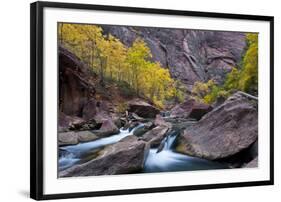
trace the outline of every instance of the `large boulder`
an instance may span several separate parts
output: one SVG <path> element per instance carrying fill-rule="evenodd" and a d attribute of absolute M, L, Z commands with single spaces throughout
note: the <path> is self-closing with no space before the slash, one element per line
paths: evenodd
<path fill-rule="evenodd" d="M 95 140 L 100 138 L 101 137 L 97 135 L 90 131 L 86 130 L 84 131 L 79 131 L 59 132 L 58 135 L 58 142 L 59 146 L 72 145 L 78 144 L 78 143 L 82 142 L 86 142 Z"/>
<path fill-rule="evenodd" d="M 165 126 L 169 128 L 172 128 L 172 124 L 171 123 L 164 120 L 162 116 L 158 114 L 155 119 L 154 121 L 154 125 L 157 126 Z"/>
<path fill-rule="evenodd" d="M 92 132 L 96 135 L 101 138 L 104 137 L 105 137 L 119 133 L 119 129 L 118 128 L 111 119 L 108 119 L 104 121 L 101 126 L 99 130 L 92 130 Z"/>
<path fill-rule="evenodd" d="M 162 125 L 163 126 L 158 126 L 149 131 L 142 135 L 141 140 L 148 142 L 148 144 L 152 147 L 158 147 L 163 139 L 167 136 L 166 135 L 170 128 Z"/>
<path fill-rule="evenodd" d="M 83 119 L 88 120 L 93 119 L 97 113 L 97 103 L 95 99 L 93 98 L 91 99 L 86 103 L 85 104 L 82 111 L 82 115 Z"/>
<path fill-rule="evenodd" d="M 212 110 L 212 108 L 210 105 L 203 103 L 195 101 L 197 100 L 191 99 L 189 99 L 187 100 L 181 104 L 178 105 L 171 109 L 170 114 L 171 117 L 177 117 L 190 118 L 198 120 L 200 120 L 204 115 Z"/>
<path fill-rule="evenodd" d="M 138 138 L 134 136 L 128 136 L 117 143 L 112 145 L 107 146 L 102 150 L 99 153 L 98 157 L 85 163 L 80 165 L 76 165 L 59 173 L 60 178 L 61 177 L 84 176 L 103 175 L 124 174 L 140 172 L 143 168 L 144 163 L 148 148 L 146 143 L 144 141 L 138 140 Z"/>
<path fill-rule="evenodd" d="M 145 122 L 147 123 L 143 123 L 138 127 L 136 127 L 133 131 L 133 135 L 140 137 L 144 134 L 156 126 L 151 122 Z"/>
<path fill-rule="evenodd" d="M 110 115 L 112 105 L 111 107 L 111 105 L 108 101 L 104 100 L 101 100 L 96 102 L 96 112 L 94 116 L 94 120 L 98 123 L 102 123 L 107 120 L 110 119 L 114 118 Z"/>
<path fill-rule="evenodd" d="M 78 144 L 78 137 L 76 133 L 71 131 L 72 132 L 62 132 L 58 133 L 58 142 L 59 146 L 69 145 L 73 145 Z"/>
<path fill-rule="evenodd" d="M 100 112 L 99 110 L 95 116 L 94 115 L 94 120 L 98 123 L 102 124 L 104 122 L 109 119 L 111 119 L 111 118 L 107 112 L 102 110 L 100 110 Z"/>
<path fill-rule="evenodd" d="M 196 124 L 184 130 L 182 134 L 179 136 L 177 150 L 180 152 L 190 155 L 207 159 L 214 160 L 226 158 L 230 157 L 250 147 L 258 138 L 258 120 L 257 101 L 244 93 L 238 92 L 227 99 L 224 103 L 207 114 Z"/>
<path fill-rule="evenodd" d="M 64 112 L 59 112 L 58 121 L 58 126 L 59 132 L 64 132 L 68 131 L 68 130 L 71 126 L 76 125 L 82 124 L 86 121 L 85 120 L 79 117 L 75 116 L 69 116 L 63 113 Z"/>
<path fill-rule="evenodd" d="M 160 111 L 160 110 L 148 103 L 139 99 L 137 99 L 130 101 L 128 104 L 128 111 L 136 114 L 141 117 L 146 118 L 155 118 L 158 113 L 159 115 Z"/>
<path fill-rule="evenodd" d="M 119 131 L 118 127 L 115 125 L 111 119 L 109 119 L 103 122 L 101 127 L 100 130 L 103 131 L 107 131 L 113 133 L 118 133 Z"/>
<path fill-rule="evenodd" d="M 84 142 L 93 141 L 99 139 L 99 137 L 95 134 L 90 131 L 78 131 L 80 132 L 76 132 L 76 133 L 78 137 L 78 141 L 80 142 Z"/>

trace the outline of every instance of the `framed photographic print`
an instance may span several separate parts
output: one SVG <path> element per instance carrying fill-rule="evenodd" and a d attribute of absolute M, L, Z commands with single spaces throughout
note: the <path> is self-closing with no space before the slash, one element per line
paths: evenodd
<path fill-rule="evenodd" d="M 160 192 L 265 185 L 273 185 L 273 23 L 273 17 L 265 16 L 124 7 L 50 2 L 36 2 L 31 4 L 31 197 L 38 200 L 125 194 Z"/>

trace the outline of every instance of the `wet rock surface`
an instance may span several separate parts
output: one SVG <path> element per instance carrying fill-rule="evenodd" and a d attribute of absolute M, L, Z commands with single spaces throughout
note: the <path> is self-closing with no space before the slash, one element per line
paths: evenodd
<path fill-rule="evenodd" d="M 117 143 L 107 146 L 99 152 L 98 157 L 83 164 L 76 165 L 61 172 L 59 174 L 60 177 L 87 176 L 99 175 L 103 175 L 124 174 L 137 172 L 142 170 L 143 168 L 146 152 L 148 149 L 147 145 L 144 141 L 138 140 L 138 138 L 134 136 L 128 136 Z"/>
<path fill-rule="evenodd" d="M 203 158 L 211 160 L 216 160 L 232 156 L 232 155 L 236 154 L 252 145 L 258 139 L 258 114 L 256 101 L 238 92 L 229 98 L 220 106 L 207 114 L 197 123 L 183 131 L 181 135 L 179 136 L 177 149 L 178 151 L 189 155 Z"/>
<path fill-rule="evenodd" d="M 149 143 L 150 147 L 155 147 L 159 146 L 161 142 L 165 137 L 169 129 L 167 126 L 158 126 L 150 130 L 142 135 L 141 140 L 142 140 Z"/>

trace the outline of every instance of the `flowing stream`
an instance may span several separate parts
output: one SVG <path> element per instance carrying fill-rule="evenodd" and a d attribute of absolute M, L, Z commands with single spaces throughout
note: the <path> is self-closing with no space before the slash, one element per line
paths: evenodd
<path fill-rule="evenodd" d="M 134 130 L 138 128 L 143 126 L 141 123 L 140 125 L 131 130 L 127 129 L 126 130 L 120 129 L 120 131 L 118 134 L 107 137 L 92 141 L 83 143 L 80 143 L 76 145 L 64 146 L 59 148 L 59 160 L 58 162 L 59 166 L 59 170 L 63 170 L 72 166 L 76 164 L 81 163 L 85 160 L 84 158 L 101 149 L 105 146 L 111 144 L 116 143 L 125 137 L 130 136 L 128 135 L 133 135 Z"/>
<path fill-rule="evenodd" d="M 154 148 L 150 149 L 144 167 L 144 172 L 148 173 L 155 172 L 181 171 L 199 170 L 214 169 L 218 169 L 227 168 L 226 166 L 220 163 L 215 162 L 186 155 L 174 151 L 174 144 L 177 136 L 177 132 L 172 132 L 163 140 L 161 144 L 164 144 L 163 149 L 159 152 L 158 148 Z"/>
<path fill-rule="evenodd" d="M 227 167 L 219 163 L 198 158 L 193 157 L 175 152 L 173 148 L 177 136 L 177 132 L 172 132 L 166 136 L 166 137 L 162 142 L 162 150 L 158 150 L 157 148 L 152 148 L 150 149 L 145 162 L 143 172 L 149 173 L 152 172 L 179 171 L 197 170 L 226 168 Z M 140 127 L 143 127 L 143 125 L 139 125 L 132 130 L 127 129 L 127 130 L 120 129 L 120 133 L 114 135 L 89 142 L 76 144 L 78 145 L 64 146 L 59 148 L 59 170 L 63 170 L 72 166 L 76 164 L 79 164 L 87 161 L 94 157 L 98 151 L 107 145 L 115 143 L 128 136 L 133 135 L 134 130 Z"/>

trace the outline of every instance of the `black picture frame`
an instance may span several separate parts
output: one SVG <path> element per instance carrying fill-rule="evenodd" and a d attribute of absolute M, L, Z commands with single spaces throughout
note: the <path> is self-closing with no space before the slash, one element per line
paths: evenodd
<path fill-rule="evenodd" d="M 45 2 L 36 2 L 31 4 L 30 11 L 31 11 L 30 20 L 30 45 L 31 49 L 30 56 L 31 65 L 30 76 L 30 91 L 31 95 L 30 100 L 30 170 L 30 197 L 37 200 L 71 198 L 100 196 L 147 193 L 160 192 L 183 191 L 190 190 L 209 189 L 235 187 L 257 186 L 264 185 L 274 185 L 274 96 L 274 17 L 270 16 L 248 15 L 221 13 L 188 11 L 178 10 L 154 9 L 144 8 L 96 5 L 69 3 Z M 270 108 L 270 179 L 265 181 L 257 181 L 233 183 L 210 184 L 198 185 L 167 187 L 160 187 L 137 189 L 122 190 L 102 191 L 56 194 L 44 195 L 43 190 L 43 110 L 44 101 L 43 94 L 43 21 L 43 9 L 47 7 L 54 8 L 60 8 L 88 10 L 117 11 L 135 13 L 158 14 L 182 16 L 208 17 L 213 18 L 236 19 L 243 20 L 266 21 L 270 23 Z"/>

